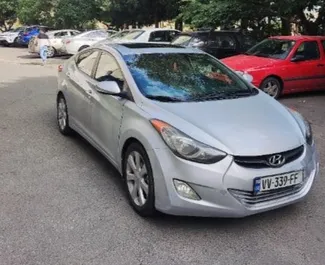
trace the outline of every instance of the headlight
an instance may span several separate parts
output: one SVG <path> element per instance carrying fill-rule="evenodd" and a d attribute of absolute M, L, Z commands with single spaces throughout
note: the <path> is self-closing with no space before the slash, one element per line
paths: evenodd
<path fill-rule="evenodd" d="M 251 83 L 253 80 L 253 76 L 247 73 L 248 72 L 239 71 L 235 71 L 239 76 L 247 81 L 247 82 Z"/>
<path fill-rule="evenodd" d="M 166 123 L 159 120 L 150 120 L 155 129 L 158 131 L 168 147 L 172 150 L 174 154 L 181 158 L 191 161 L 200 163 L 209 164 L 215 163 L 225 158 L 227 154 L 221 151 L 193 139 L 189 136 Z"/>
<path fill-rule="evenodd" d="M 313 135 L 312 130 L 311 123 L 304 118 L 300 113 L 290 108 L 289 108 L 292 113 L 299 119 L 303 122 L 305 129 L 305 134 L 306 142 L 310 145 L 314 144 L 313 143 Z"/>

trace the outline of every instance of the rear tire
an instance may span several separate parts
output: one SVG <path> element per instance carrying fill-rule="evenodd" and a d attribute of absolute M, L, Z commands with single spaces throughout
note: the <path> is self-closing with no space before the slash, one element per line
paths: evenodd
<path fill-rule="evenodd" d="M 129 201 L 134 210 L 141 216 L 145 217 L 154 216 L 157 212 L 155 208 L 155 198 L 154 181 L 152 169 L 150 161 L 148 156 L 144 148 L 140 143 L 134 142 L 127 149 L 123 156 L 123 161 L 122 170 Z"/>
<path fill-rule="evenodd" d="M 57 120 L 60 133 L 66 136 L 71 135 L 73 134 L 73 130 L 70 128 L 69 123 L 69 117 L 67 104 L 65 98 L 62 94 L 60 94 L 57 99 Z"/>
<path fill-rule="evenodd" d="M 280 80 L 278 78 L 272 77 L 267 77 L 262 83 L 260 87 L 260 89 L 270 96 L 276 99 L 278 99 L 280 96 L 282 92 L 283 87 Z"/>
<path fill-rule="evenodd" d="M 88 45 L 84 45 L 80 47 L 78 51 L 79 52 L 89 47 Z"/>
<path fill-rule="evenodd" d="M 48 58 L 52 58 L 55 57 L 57 52 L 56 51 L 54 47 L 50 46 L 47 48 L 47 56 Z"/>

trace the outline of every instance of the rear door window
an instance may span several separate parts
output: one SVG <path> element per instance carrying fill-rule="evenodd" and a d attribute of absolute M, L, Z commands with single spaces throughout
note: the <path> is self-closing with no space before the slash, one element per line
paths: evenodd
<path fill-rule="evenodd" d="M 296 52 L 294 56 L 294 57 L 298 55 L 299 56 L 303 56 L 305 60 L 316 60 L 320 59 L 320 52 L 319 48 L 318 43 L 317 41 L 306 41 L 302 43 L 301 43 Z"/>
<path fill-rule="evenodd" d="M 87 75 L 91 77 L 92 77 L 93 72 L 96 60 L 98 56 L 98 51 L 96 50 L 89 50 L 91 51 L 86 51 L 80 54 L 78 57 L 76 62 L 78 69 Z"/>
<path fill-rule="evenodd" d="M 226 49 L 228 49 L 235 50 L 237 45 L 236 46 L 236 42 L 235 38 L 229 35 L 211 34 L 210 38 L 209 39 L 211 46 L 213 46 L 213 48 Z"/>
<path fill-rule="evenodd" d="M 54 35 L 55 38 L 61 38 L 68 35 L 68 32 L 67 31 L 64 31 L 56 33 Z"/>
<path fill-rule="evenodd" d="M 166 31 L 166 36 L 167 42 L 172 42 L 179 33 L 180 32 L 174 31 Z"/>
<path fill-rule="evenodd" d="M 322 43 L 322 45 L 324 53 L 325 55 L 325 40 L 323 40 Z"/>
<path fill-rule="evenodd" d="M 155 31 L 151 33 L 149 38 L 149 42 L 168 42 L 166 35 L 166 31 Z"/>

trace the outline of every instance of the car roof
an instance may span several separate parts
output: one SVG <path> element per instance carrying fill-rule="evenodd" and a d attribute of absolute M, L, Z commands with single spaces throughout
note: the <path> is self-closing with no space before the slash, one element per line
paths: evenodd
<path fill-rule="evenodd" d="M 179 30 L 166 28 L 144 28 L 142 29 L 132 29 L 130 30 L 131 32 L 136 31 L 153 32 L 154 31 L 176 31 L 180 32 Z"/>
<path fill-rule="evenodd" d="M 221 33 L 225 33 L 238 34 L 242 34 L 241 32 L 232 30 L 197 30 L 199 31 L 195 31 L 181 32 L 180 36 L 181 35 L 188 35 L 190 36 L 200 34 L 205 34 L 214 33 L 212 34 L 218 33 L 216 34 Z"/>
<path fill-rule="evenodd" d="M 274 36 L 270 37 L 270 39 L 274 39 L 289 40 L 295 41 L 308 40 L 312 40 L 325 39 L 325 36 L 312 36 L 300 35 L 296 35 L 294 36 Z"/>
<path fill-rule="evenodd" d="M 111 47 L 112 48 L 118 51 L 122 56 L 126 55 L 139 54 L 165 53 L 194 53 L 198 54 L 201 53 L 205 53 L 199 49 L 192 48 L 188 48 L 180 46 L 169 44 L 164 44 L 152 43 L 148 42 L 144 43 L 138 42 L 140 43 L 112 43 L 108 41 L 106 42 L 101 42 L 98 47 L 107 50 Z"/>

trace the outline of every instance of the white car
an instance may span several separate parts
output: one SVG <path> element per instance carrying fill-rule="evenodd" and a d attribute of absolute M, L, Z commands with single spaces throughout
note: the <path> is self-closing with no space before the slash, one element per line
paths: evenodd
<path fill-rule="evenodd" d="M 82 50 L 89 47 L 94 44 L 102 40 L 106 39 L 110 36 L 116 33 L 116 31 L 108 30 L 94 30 L 90 31 L 87 31 L 80 34 L 72 38 L 68 38 L 64 39 L 63 43 L 64 47 L 64 51 L 65 53 L 73 55 Z"/>
<path fill-rule="evenodd" d="M 72 37 L 77 35 L 80 34 L 80 31 L 68 29 L 63 29 L 65 30 L 60 30 L 50 31 L 46 33 L 49 37 L 48 43 L 49 42 L 47 57 L 51 58 L 52 57 L 57 56 L 55 55 L 65 54 L 65 50 L 63 48 L 63 40 L 68 37 Z M 36 36 L 31 39 L 29 43 L 28 48 L 29 53 L 35 53 L 39 54 L 40 52 L 40 44 L 38 40 L 37 36 Z"/>
<path fill-rule="evenodd" d="M 8 31 L 0 34 L 0 44 L 6 46 L 13 46 L 17 45 L 18 47 L 18 36 L 21 31 L 24 31 L 25 27 L 20 27 L 13 30 Z"/>
<path fill-rule="evenodd" d="M 167 44 L 171 42 L 179 33 L 180 35 L 180 31 L 172 29 L 159 28 L 155 28 L 153 29 L 137 29 L 130 31 L 130 33 L 119 39 L 121 41 L 125 43 L 126 42 L 143 42 L 160 43 Z"/>

